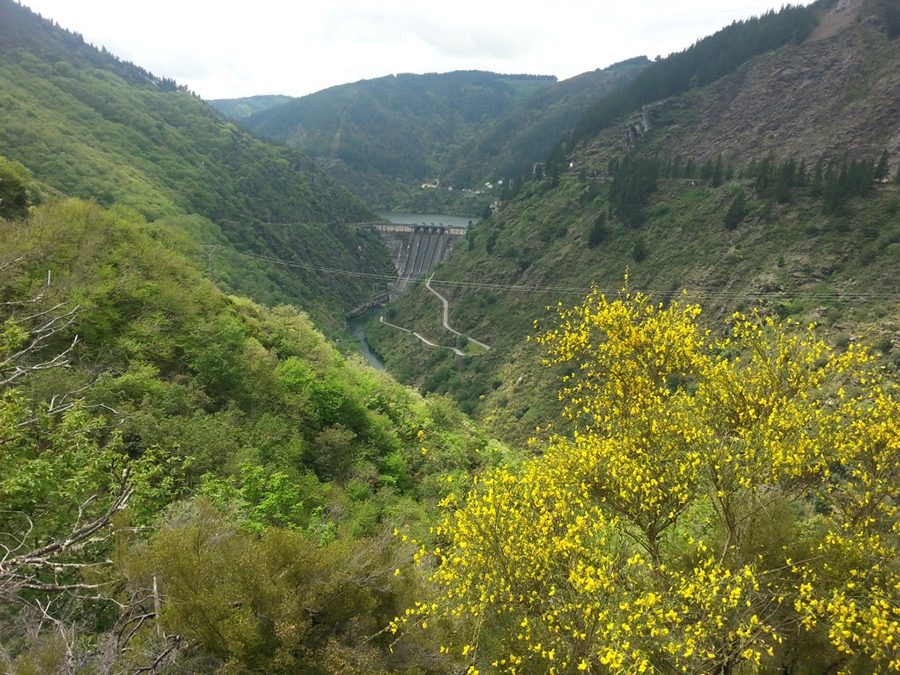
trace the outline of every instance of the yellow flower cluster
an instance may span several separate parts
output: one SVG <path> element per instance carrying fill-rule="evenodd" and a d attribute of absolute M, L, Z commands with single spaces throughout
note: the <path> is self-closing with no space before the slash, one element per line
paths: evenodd
<path fill-rule="evenodd" d="M 479 640 L 463 648 L 474 667 L 517 673 L 731 673 L 738 667 L 779 670 L 808 645 L 831 644 L 834 666 L 880 672 L 900 669 L 900 433 L 900 408 L 894 390 L 869 371 L 871 358 L 860 348 L 836 355 L 807 331 L 735 314 L 727 339 L 714 339 L 696 324 L 699 307 L 653 304 L 647 296 L 624 293 L 612 301 L 595 292 L 577 309 L 561 312 L 560 327 L 539 338 L 549 349 L 549 362 L 569 364 L 561 395 L 576 429 L 568 438 L 554 438 L 545 454 L 517 472 L 501 469 L 479 478 L 435 533 L 443 545 L 420 553 L 438 562 L 432 577 L 437 595 L 394 622 L 394 631 L 414 618 L 443 618 L 478 626 Z M 818 648 L 808 658 L 828 659 Z"/>

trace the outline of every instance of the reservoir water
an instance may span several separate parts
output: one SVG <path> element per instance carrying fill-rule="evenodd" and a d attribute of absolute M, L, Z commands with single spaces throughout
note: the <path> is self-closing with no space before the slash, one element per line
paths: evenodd
<path fill-rule="evenodd" d="M 423 224 L 430 225 L 443 225 L 449 227 L 468 227 L 470 223 L 475 225 L 481 218 L 470 218 L 433 214 L 405 213 L 401 213 L 386 211 L 377 211 L 377 215 L 395 224 L 408 225 L 419 225 Z"/>

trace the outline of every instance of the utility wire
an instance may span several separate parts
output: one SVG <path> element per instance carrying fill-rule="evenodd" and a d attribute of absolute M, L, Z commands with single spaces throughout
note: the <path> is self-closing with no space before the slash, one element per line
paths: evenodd
<path fill-rule="evenodd" d="M 455 287 L 465 289 L 480 289 L 531 294 L 564 294 L 587 295 L 596 290 L 609 295 L 618 294 L 619 288 L 603 289 L 595 287 L 584 287 L 525 285 L 514 285 L 495 283 L 444 280 L 432 279 L 431 284 L 447 287 Z M 786 299 L 797 295 L 780 291 L 752 292 L 736 291 L 664 290 L 628 289 L 633 293 L 642 293 L 651 297 L 669 299 L 682 297 L 690 299 L 699 299 L 706 298 L 740 300 L 767 299 Z M 243 252 L 218 245 L 205 245 L 206 250 L 221 249 L 230 253 L 278 265 L 318 272 L 391 282 L 395 282 L 403 278 L 398 275 L 387 275 L 307 264 Z M 894 293 L 847 292 L 843 293 L 811 293 L 803 294 L 804 299 L 848 303 L 873 302 L 879 301 L 900 302 L 900 294 Z M 414 280 L 415 283 L 425 284 L 424 276 Z"/>

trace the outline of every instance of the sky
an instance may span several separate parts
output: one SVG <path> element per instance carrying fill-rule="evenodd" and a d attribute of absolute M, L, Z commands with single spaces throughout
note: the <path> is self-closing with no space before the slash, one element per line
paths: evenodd
<path fill-rule="evenodd" d="M 266 94 L 305 95 L 336 85 L 393 74 L 467 70 L 554 75 L 563 79 L 642 54 L 652 58 L 681 50 L 730 23 L 782 6 L 769 0 L 518 0 L 455 0 L 449 3 L 419 0 L 255 0 L 240 2 L 201 0 L 19 0 L 23 4 L 95 44 L 162 77 L 171 77 L 208 100 Z"/>

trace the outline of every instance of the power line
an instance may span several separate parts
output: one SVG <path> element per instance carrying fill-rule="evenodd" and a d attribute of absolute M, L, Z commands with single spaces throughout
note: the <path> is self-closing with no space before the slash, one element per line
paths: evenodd
<path fill-rule="evenodd" d="M 514 285 L 495 283 L 431 279 L 431 285 L 477 290 L 481 289 L 514 293 L 533 294 L 560 294 L 589 295 L 595 290 L 608 295 L 619 294 L 620 288 L 575 287 L 540 285 Z M 700 299 L 709 298 L 731 300 L 744 300 L 787 299 L 801 295 L 778 291 L 753 292 L 739 291 L 671 290 L 628 289 L 632 293 L 641 293 L 656 298 L 671 299 L 675 298 Z M 324 273 L 356 277 L 395 283 L 400 280 L 402 276 L 369 273 L 297 262 L 243 252 L 218 245 L 204 245 L 206 249 L 221 249 L 230 253 L 278 265 Z M 884 301 L 900 302 L 900 293 L 835 293 L 808 293 L 801 296 L 805 299 L 826 302 L 850 303 Z M 424 283 L 424 277 L 415 279 L 414 283 Z"/>

